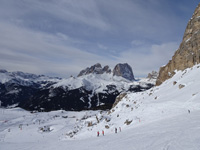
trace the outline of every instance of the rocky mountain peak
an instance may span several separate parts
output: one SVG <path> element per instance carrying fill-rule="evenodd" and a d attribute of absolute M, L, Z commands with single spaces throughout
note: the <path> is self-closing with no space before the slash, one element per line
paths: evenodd
<path fill-rule="evenodd" d="M 187 68 L 190 68 L 196 64 L 199 64 L 200 62 L 200 2 L 199 4 L 195 10 L 195 11 L 192 17 L 189 21 L 186 28 L 183 38 L 182 42 L 180 45 L 178 50 L 177 50 L 172 58 L 173 59 L 169 61 L 167 65 L 160 68 L 159 75 L 157 80 L 156 85 L 159 85 L 166 80 L 172 77 L 175 73 L 174 71 L 177 70 L 183 70 Z"/>
<path fill-rule="evenodd" d="M 152 72 L 148 74 L 147 78 L 152 79 L 157 79 L 158 75 L 158 72 L 154 71 L 152 71 Z"/>
<path fill-rule="evenodd" d="M 127 63 L 122 64 L 118 63 L 120 64 L 117 64 L 113 70 L 113 76 L 120 76 L 131 81 L 135 80 L 134 77 L 132 69 Z"/>
<path fill-rule="evenodd" d="M 100 74 L 107 73 L 111 73 L 111 69 L 110 71 L 109 66 L 105 66 L 103 69 L 100 63 L 98 63 L 90 67 L 88 67 L 80 72 L 78 75 L 78 77 L 89 74 Z"/>
<path fill-rule="evenodd" d="M 134 77 L 132 69 L 127 63 L 121 64 L 120 63 L 115 66 L 112 72 L 111 70 L 108 65 L 107 65 L 102 68 L 101 64 L 99 63 L 98 63 L 81 71 L 80 72 L 78 75 L 78 77 L 85 75 L 92 74 L 100 74 L 109 73 L 113 73 L 113 76 L 120 76 L 126 79 L 131 81 L 135 80 Z"/>

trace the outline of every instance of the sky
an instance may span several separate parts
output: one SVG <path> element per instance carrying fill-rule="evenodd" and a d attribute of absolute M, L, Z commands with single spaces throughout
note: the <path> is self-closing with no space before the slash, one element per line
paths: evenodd
<path fill-rule="evenodd" d="M 112 68 L 119 63 L 127 63 L 132 67 L 135 77 L 146 77 L 148 73 L 154 70 L 158 71 L 161 66 L 166 65 L 180 45 L 187 24 L 199 2 L 198 0 L 106 0 L 0 0 L 0 69 L 5 69 L 9 71 L 20 71 L 37 74 L 41 74 L 66 78 L 72 75 L 77 76 L 80 71 L 99 62 L 103 66 L 108 65 Z"/>

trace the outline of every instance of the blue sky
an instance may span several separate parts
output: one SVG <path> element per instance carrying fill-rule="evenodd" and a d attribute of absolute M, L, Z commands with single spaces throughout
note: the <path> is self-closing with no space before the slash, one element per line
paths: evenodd
<path fill-rule="evenodd" d="M 99 63 L 103 66 L 108 65 L 112 68 L 118 63 L 126 63 L 130 64 L 136 77 L 144 77 L 153 70 L 158 71 L 160 67 L 166 64 L 172 57 L 174 53 L 179 46 L 187 24 L 199 2 L 198 0 L 0 0 L 0 69 L 6 69 L 9 71 L 21 71 L 38 74 L 43 74 L 51 76 L 68 77 L 72 75 L 76 76 L 81 70 L 89 66 Z"/>

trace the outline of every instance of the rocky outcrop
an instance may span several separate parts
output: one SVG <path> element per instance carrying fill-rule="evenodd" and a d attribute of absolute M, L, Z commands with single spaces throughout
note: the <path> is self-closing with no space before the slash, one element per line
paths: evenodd
<path fill-rule="evenodd" d="M 114 68 L 112 72 L 111 69 L 107 65 L 102 68 L 101 64 L 98 63 L 90 67 L 88 67 L 80 72 L 78 75 L 78 77 L 90 74 L 100 74 L 109 73 L 113 73 L 113 76 L 120 76 L 126 79 L 131 81 L 135 80 L 134 77 L 132 69 L 127 63 L 121 64 L 117 64 Z"/>
<path fill-rule="evenodd" d="M 131 81 L 135 80 L 134 77 L 132 69 L 127 63 L 123 63 L 125 64 L 117 64 L 113 70 L 113 76 L 120 76 L 126 79 Z"/>
<path fill-rule="evenodd" d="M 172 58 L 167 65 L 160 68 L 159 75 L 157 80 L 156 85 L 159 85 L 166 80 L 172 77 L 175 73 L 174 71 L 177 70 L 183 70 L 187 68 L 189 68 L 195 65 L 200 63 L 200 4 L 199 4 L 196 9 L 186 28 L 183 38 L 182 42 L 180 45 L 179 49 L 177 50 Z"/>
<path fill-rule="evenodd" d="M 152 72 L 148 74 L 147 78 L 150 79 L 157 79 L 158 75 L 158 72 L 154 71 L 152 71 Z"/>
<path fill-rule="evenodd" d="M 117 96 L 115 101 L 112 107 L 113 108 L 127 95 L 127 93 L 121 93 L 121 94 Z"/>
<path fill-rule="evenodd" d="M 106 67 L 102 68 L 101 64 L 98 63 L 94 65 L 89 68 L 90 67 L 88 67 L 80 72 L 78 75 L 78 77 L 89 74 L 93 73 L 91 74 L 100 74 L 107 73 L 111 73 L 111 69 L 110 71 L 109 66 L 104 66 Z"/>

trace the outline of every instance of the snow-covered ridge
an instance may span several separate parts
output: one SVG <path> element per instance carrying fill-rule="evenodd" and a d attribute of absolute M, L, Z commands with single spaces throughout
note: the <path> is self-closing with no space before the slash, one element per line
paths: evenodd
<path fill-rule="evenodd" d="M 24 83 L 21 81 L 32 83 L 37 83 L 43 81 L 57 82 L 61 79 L 60 78 L 54 77 L 50 77 L 42 75 L 37 75 L 29 73 L 19 72 L 21 71 L 13 72 L 9 72 L 5 70 L 0 70 L 0 83 L 2 83 L 3 84 L 12 80 L 13 82 L 17 82 L 18 81 L 22 84 Z"/>
<path fill-rule="evenodd" d="M 21 85 L 26 85 L 24 86 L 30 85 L 33 83 L 48 82 L 50 82 L 55 83 L 51 86 L 54 88 L 61 87 L 68 87 L 69 90 L 78 89 L 76 88 L 84 87 L 89 90 L 95 89 L 99 89 L 99 91 L 103 91 L 107 85 L 116 85 L 118 90 L 121 91 L 121 89 L 127 89 L 132 85 L 141 85 L 141 86 L 145 84 L 155 84 L 155 79 L 150 80 L 147 78 L 138 79 L 134 81 L 131 81 L 124 78 L 120 76 L 113 76 L 113 75 L 109 73 L 97 74 L 92 74 L 94 73 L 84 75 L 77 77 L 63 78 L 63 79 L 55 77 L 50 77 L 43 75 L 37 75 L 18 71 L 16 72 L 9 72 L 5 70 L 0 70 L 0 83 L 4 84 L 8 82 L 17 83 Z"/>
<path fill-rule="evenodd" d="M 103 74 L 90 74 L 78 77 L 77 78 L 73 77 L 72 77 L 68 79 L 63 79 L 53 85 L 54 88 L 59 87 L 65 87 L 67 86 L 70 90 L 75 89 L 82 87 L 84 87 L 89 90 L 96 89 L 98 89 L 99 92 L 102 92 L 104 88 L 105 89 L 107 85 L 114 85 L 116 86 L 118 91 L 120 91 L 123 89 L 127 89 L 132 85 L 140 85 L 142 86 L 144 84 L 155 84 L 155 80 L 143 79 L 139 79 L 136 81 L 131 81 L 119 76 L 114 76 L 111 74 L 105 73 Z"/>

